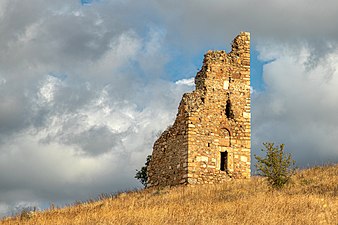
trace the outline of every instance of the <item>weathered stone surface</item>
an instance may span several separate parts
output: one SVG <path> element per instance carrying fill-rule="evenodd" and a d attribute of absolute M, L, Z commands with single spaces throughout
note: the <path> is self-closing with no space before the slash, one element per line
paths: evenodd
<path fill-rule="evenodd" d="M 209 51 L 205 54 L 202 68 L 197 74 L 195 80 L 196 90 L 191 93 L 185 93 L 182 98 L 174 124 L 165 131 L 154 144 L 152 158 L 148 168 L 148 187 L 161 186 L 170 186 L 182 184 L 199 184 L 224 182 L 232 178 L 248 178 L 250 174 L 250 117 L 250 33 L 242 32 L 233 40 L 232 50 L 229 54 L 224 51 Z"/>

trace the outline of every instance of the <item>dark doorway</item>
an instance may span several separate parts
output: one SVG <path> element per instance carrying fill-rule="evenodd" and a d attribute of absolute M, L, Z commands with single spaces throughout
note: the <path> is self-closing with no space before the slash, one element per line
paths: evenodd
<path fill-rule="evenodd" d="M 226 151 L 224 152 L 219 152 L 221 153 L 220 160 L 220 170 L 223 171 L 227 171 L 228 163 L 227 164 L 228 160 L 228 152 Z"/>

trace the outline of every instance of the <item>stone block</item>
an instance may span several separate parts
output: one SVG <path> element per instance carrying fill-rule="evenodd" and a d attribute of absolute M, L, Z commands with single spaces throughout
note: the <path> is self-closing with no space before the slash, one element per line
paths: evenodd
<path fill-rule="evenodd" d="M 245 156 L 240 156 L 240 160 L 243 162 L 247 162 L 248 160 L 249 159 Z"/>
<path fill-rule="evenodd" d="M 243 112 L 243 117 L 246 118 L 251 118 L 251 113 L 245 112 Z"/>
<path fill-rule="evenodd" d="M 196 162 L 208 162 L 208 157 L 204 156 L 197 156 L 196 158 Z"/>
<path fill-rule="evenodd" d="M 189 184 L 196 184 L 197 183 L 197 179 L 193 178 L 188 178 L 187 181 Z"/>

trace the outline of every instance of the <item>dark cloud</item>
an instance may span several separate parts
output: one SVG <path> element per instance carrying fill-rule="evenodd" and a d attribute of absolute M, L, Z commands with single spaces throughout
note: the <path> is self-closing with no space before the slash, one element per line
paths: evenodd
<path fill-rule="evenodd" d="M 97 155 L 109 152 L 115 147 L 119 144 L 120 146 L 121 138 L 124 136 L 119 133 L 116 135 L 105 126 L 97 127 L 93 126 L 93 127 L 78 134 L 72 134 L 62 137 L 64 143 L 68 145 L 76 145 L 80 147 L 83 151 L 91 155 Z"/>
<path fill-rule="evenodd" d="M 2 95 L 3 101 L 1 101 L 0 106 L 0 112 L 1 110 L 0 118 L 0 122 L 1 126 L 0 129 L 0 133 L 4 135 L 9 133 L 9 134 L 19 130 L 26 124 L 25 118 L 22 116 L 25 112 L 25 110 L 24 105 L 18 104 L 23 100 L 19 98 L 21 97 L 12 96 L 5 93 L 2 93 Z"/>
<path fill-rule="evenodd" d="M 223 42 L 224 34 L 229 34 L 225 37 L 231 39 L 240 30 L 247 30 L 252 32 L 254 40 L 257 38 L 271 38 L 277 40 L 289 41 L 315 39 L 337 40 L 338 32 L 338 28 L 331 22 L 337 20 L 337 15 L 335 10 L 338 6 L 337 2 L 333 0 L 327 1 L 323 4 L 322 2 L 301 0 L 290 4 L 289 2 L 276 0 L 270 1 L 259 0 L 257 1 L 244 0 L 236 1 L 222 1 L 218 0 L 204 1 L 163 1 L 154 3 L 160 11 L 168 26 L 177 28 L 174 35 L 184 35 L 192 41 L 204 41 L 208 36 L 210 40 L 218 40 Z M 196 34 L 203 36 L 195 37 Z"/>

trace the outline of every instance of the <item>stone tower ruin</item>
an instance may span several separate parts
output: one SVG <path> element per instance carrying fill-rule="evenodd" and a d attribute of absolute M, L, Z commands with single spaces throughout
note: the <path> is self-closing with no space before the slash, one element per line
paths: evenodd
<path fill-rule="evenodd" d="M 250 34 L 242 31 L 234 40 L 232 44 L 232 50 L 229 54 L 224 51 L 209 51 L 205 54 L 202 68 L 197 74 L 195 78 L 196 89 L 191 93 L 185 93 L 180 103 L 176 119 L 173 125 L 163 132 L 155 143 L 153 148 L 152 159 L 148 167 L 148 187 L 165 186 L 170 186 L 182 184 L 222 183 L 232 178 L 250 178 L 250 137 L 251 133 L 250 120 L 251 115 L 250 110 Z"/>

